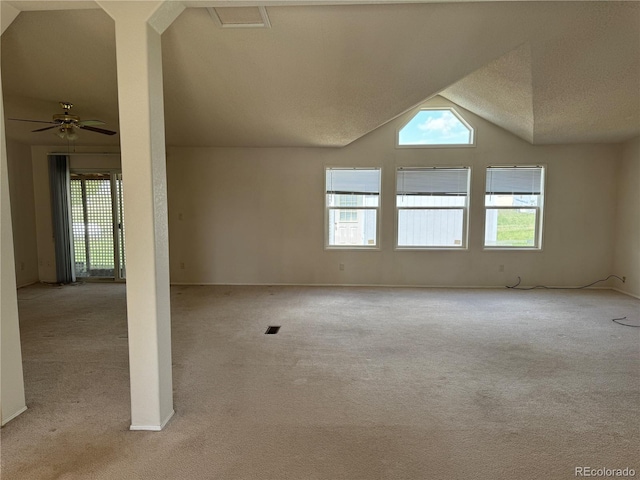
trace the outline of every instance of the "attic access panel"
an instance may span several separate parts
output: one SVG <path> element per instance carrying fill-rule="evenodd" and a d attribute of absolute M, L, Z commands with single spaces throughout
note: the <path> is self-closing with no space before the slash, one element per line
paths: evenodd
<path fill-rule="evenodd" d="M 217 25 L 223 28 L 271 28 L 270 21 L 265 7 L 258 6 L 256 7 L 211 7 L 207 8 L 212 18 Z"/>

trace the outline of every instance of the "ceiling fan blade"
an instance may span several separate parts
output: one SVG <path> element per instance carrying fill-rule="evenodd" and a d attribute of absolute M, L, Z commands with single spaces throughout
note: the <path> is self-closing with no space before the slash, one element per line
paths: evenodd
<path fill-rule="evenodd" d="M 107 135 L 115 135 L 117 132 L 99 128 L 94 127 L 85 125 L 78 125 L 79 128 Z"/>
<path fill-rule="evenodd" d="M 78 123 L 78 125 L 82 127 L 83 126 L 90 126 L 103 125 L 106 123 L 105 122 L 98 120 L 85 120 Z"/>
<path fill-rule="evenodd" d="M 30 120 L 26 119 L 22 119 L 8 118 L 8 120 L 20 121 L 27 122 L 37 123 L 54 124 L 58 125 L 58 122 L 46 121 Z"/>
<path fill-rule="evenodd" d="M 32 133 L 35 132 L 39 132 L 49 130 L 55 128 L 57 128 L 58 125 L 53 125 L 53 126 L 41 128 L 39 129 L 33 130 Z"/>

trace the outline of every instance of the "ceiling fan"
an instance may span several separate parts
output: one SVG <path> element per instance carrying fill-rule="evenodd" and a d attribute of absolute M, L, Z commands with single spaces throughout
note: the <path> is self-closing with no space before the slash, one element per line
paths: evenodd
<path fill-rule="evenodd" d="M 39 132 L 53 129 L 57 129 L 56 135 L 63 139 L 74 140 L 78 137 L 76 129 L 81 129 L 107 135 L 115 135 L 117 132 L 96 127 L 96 125 L 103 125 L 106 123 L 99 120 L 89 120 L 81 121 L 79 116 L 69 114 L 69 111 L 74 105 L 68 102 L 59 102 L 61 107 L 65 110 L 63 114 L 53 114 L 53 121 L 47 121 L 20 119 L 10 118 L 10 120 L 38 123 L 52 124 L 53 125 L 31 131 L 34 132 Z"/>

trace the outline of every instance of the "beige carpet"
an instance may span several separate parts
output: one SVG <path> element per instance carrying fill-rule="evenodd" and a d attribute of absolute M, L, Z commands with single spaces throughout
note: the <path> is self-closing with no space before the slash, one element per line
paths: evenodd
<path fill-rule="evenodd" d="M 292 287 L 172 287 L 175 417 L 163 432 L 130 432 L 124 285 L 87 284 L 63 287 L 32 286 L 18 291 L 28 411 L 1 430 L 2 479 L 266 479 L 339 479 L 352 480 L 399 479 L 572 479 L 577 465 L 594 468 L 634 468 L 640 478 L 640 329 L 616 325 L 610 319 L 627 315 L 636 324 L 640 316 L 639 300 L 606 290 L 550 291 Z M 278 335 L 264 335 L 267 325 L 282 325 Z"/>

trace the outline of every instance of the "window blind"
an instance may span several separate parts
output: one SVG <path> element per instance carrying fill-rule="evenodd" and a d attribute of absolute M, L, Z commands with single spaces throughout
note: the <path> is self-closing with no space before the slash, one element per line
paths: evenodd
<path fill-rule="evenodd" d="M 465 196 L 468 192 L 469 168 L 422 168 L 420 169 L 399 169 L 397 173 L 397 183 L 396 190 L 398 195 L 444 195 Z"/>
<path fill-rule="evenodd" d="M 326 169 L 326 192 L 329 194 L 359 194 L 378 195 L 380 191 L 380 169 Z"/>
<path fill-rule="evenodd" d="M 486 194 L 491 195 L 505 195 L 516 194 L 537 195 L 541 194 L 542 178 L 543 167 L 488 167 L 486 179 Z"/>

